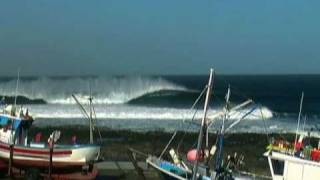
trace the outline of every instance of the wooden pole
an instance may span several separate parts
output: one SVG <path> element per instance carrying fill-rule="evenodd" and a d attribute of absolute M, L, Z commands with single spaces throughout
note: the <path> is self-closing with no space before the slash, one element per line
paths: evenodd
<path fill-rule="evenodd" d="M 13 176 L 12 170 L 13 162 L 13 151 L 14 145 L 12 144 L 10 144 L 9 148 L 10 146 L 10 154 L 9 161 L 8 174 L 12 179 Z"/>
<path fill-rule="evenodd" d="M 49 179 L 52 179 L 52 168 L 53 164 L 52 160 L 53 152 L 54 141 L 52 139 L 49 145 L 50 147 L 50 153 L 49 168 Z"/>

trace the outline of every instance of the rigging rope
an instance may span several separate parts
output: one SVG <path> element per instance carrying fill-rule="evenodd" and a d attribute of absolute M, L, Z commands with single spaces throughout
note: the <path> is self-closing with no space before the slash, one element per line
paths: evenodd
<path fill-rule="evenodd" d="M 159 159 L 161 159 L 163 155 L 166 151 L 169 146 L 170 145 L 177 134 L 177 131 L 175 131 L 171 138 L 163 150 L 159 157 Z M 191 107 L 189 111 L 193 110 L 194 108 L 197 104 L 201 98 L 208 87 L 206 85 L 205 87 L 197 98 L 193 105 Z M 197 113 L 197 110 L 196 110 L 192 117 L 191 121 L 193 121 L 194 118 L 196 113 Z M 188 118 L 184 118 L 182 122 L 183 122 Z M 190 126 L 189 124 L 188 129 Z M 186 131 L 185 132 L 186 134 Z"/>

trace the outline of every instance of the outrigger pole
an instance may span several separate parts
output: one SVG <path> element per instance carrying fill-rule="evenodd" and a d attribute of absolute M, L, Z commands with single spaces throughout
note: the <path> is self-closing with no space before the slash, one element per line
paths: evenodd
<path fill-rule="evenodd" d="M 197 176 L 198 167 L 199 163 L 198 161 L 200 156 L 200 150 L 202 147 L 202 143 L 203 139 L 204 131 L 207 131 L 207 117 L 206 119 L 208 107 L 209 101 L 211 94 L 213 78 L 214 70 L 212 69 L 210 69 L 210 75 L 209 79 L 208 84 L 204 107 L 204 112 L 203 117 L 201 122 L 201 126 L 198 138 L 197 148 L 196 155 L 196 160 L 194 164 L 193 171 L 193 175 L 192 180 L 196 180 Z M 203 153 L 202 151 L 201 153 Z"/>

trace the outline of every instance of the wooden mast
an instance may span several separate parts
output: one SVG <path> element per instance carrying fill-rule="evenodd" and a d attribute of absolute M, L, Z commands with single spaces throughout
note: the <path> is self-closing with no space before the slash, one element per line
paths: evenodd
<path fill-rule="evenodd" d="M 198 138 L 197 148 L 196 155 L 196 160 L 194 164 L 193 171 L 193 175 L 192 179 L 195 180 L 196 180 L 197 176 L 198 166 L 199 162 L 198 161 L 200 154 L 200 150 L 202 147 L 202 143 L 203 139 L 204 131 L 207 131 L 207 121 L 206 119 L 209 101 L 211 93 L 212 88 L 213 76 L 214 70 L 212 69 L 210 69 L 210 74 L 208 83 L 207 88 L 206 99 L 205 97 L 204 112 L 203 117 L 201 122 L 201 126 Z"/>

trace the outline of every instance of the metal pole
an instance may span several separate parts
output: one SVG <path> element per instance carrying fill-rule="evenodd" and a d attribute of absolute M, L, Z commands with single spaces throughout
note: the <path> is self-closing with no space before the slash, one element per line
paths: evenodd
<path fill-rule="evenodd" d="M 90 93 L 90 118 L 89 122 L 90 120 L 90 126 L 89 124 L 90 128 L 89 126 L 90 130 L 90 144 L 93 144 L 93 129 L 92 114 L 92 101 L 91 90 Z"/>
<path fill-rule="evenodd" d="M 192 179 L 195 180 L 196 180 L 198 168 L 198 161 L 200 153 L 200 149 L 202 145 L 203 135 L 205 130 L 207 126 L 206 118 L 209 101 L 209 100 L 211 93 L 213 77 L 213 69 L 210 69 L 210 75 L 208 83 L 208 87 L 206 96 L 204 108 L 204 112 L 203 117 L 201 123 L 201 127 L 198 138 L 198 141 L 196 155 L 196 160 L 193 169 L 193 175 Z"/>
<path fill-rule="evenodd" d="M 17 100 L 18 92 L 19 85 L 20 75 L 20 68 L 18 68 L 18 73 L 16 85 L 15 94 L 14 105 L 14 109 L 16 109 Z"/>
<path fill-rule="evenodd" d="M 295 151 L 295 150 L 297 142 L 298 133 L 300 124 L 301 115 L 303 103 L 304 97 L 304 93 L 303 91 L 301 97 L 300 101 L 300 105 L 298 119 L 297 127 L 296 132 L 295 140 L 294 149 L 294 153 Z"/>
<path fill-rule="evenodd" d="M 10 140 L 11 140 L 9 148 L 10 148 L 10 153 L 9 162 L 8 173 L 11 178 L 12 176 L 12 171 L 13 157 L 14 141 L 15 141 L 13 133 L 14 130 L 15 118 L 13 118 L 11 126 L 11 135 Z M 11 111 L 11 115 L 16 116 L 16 110 L 17 98 L 18 90 L 20 75 L 20 69 L 18 69 L 18 73 L 15 92 L 14 106 L 12 110 Z M 14 112 L 12 111 L 13 109 L 14 111 Z"/>

